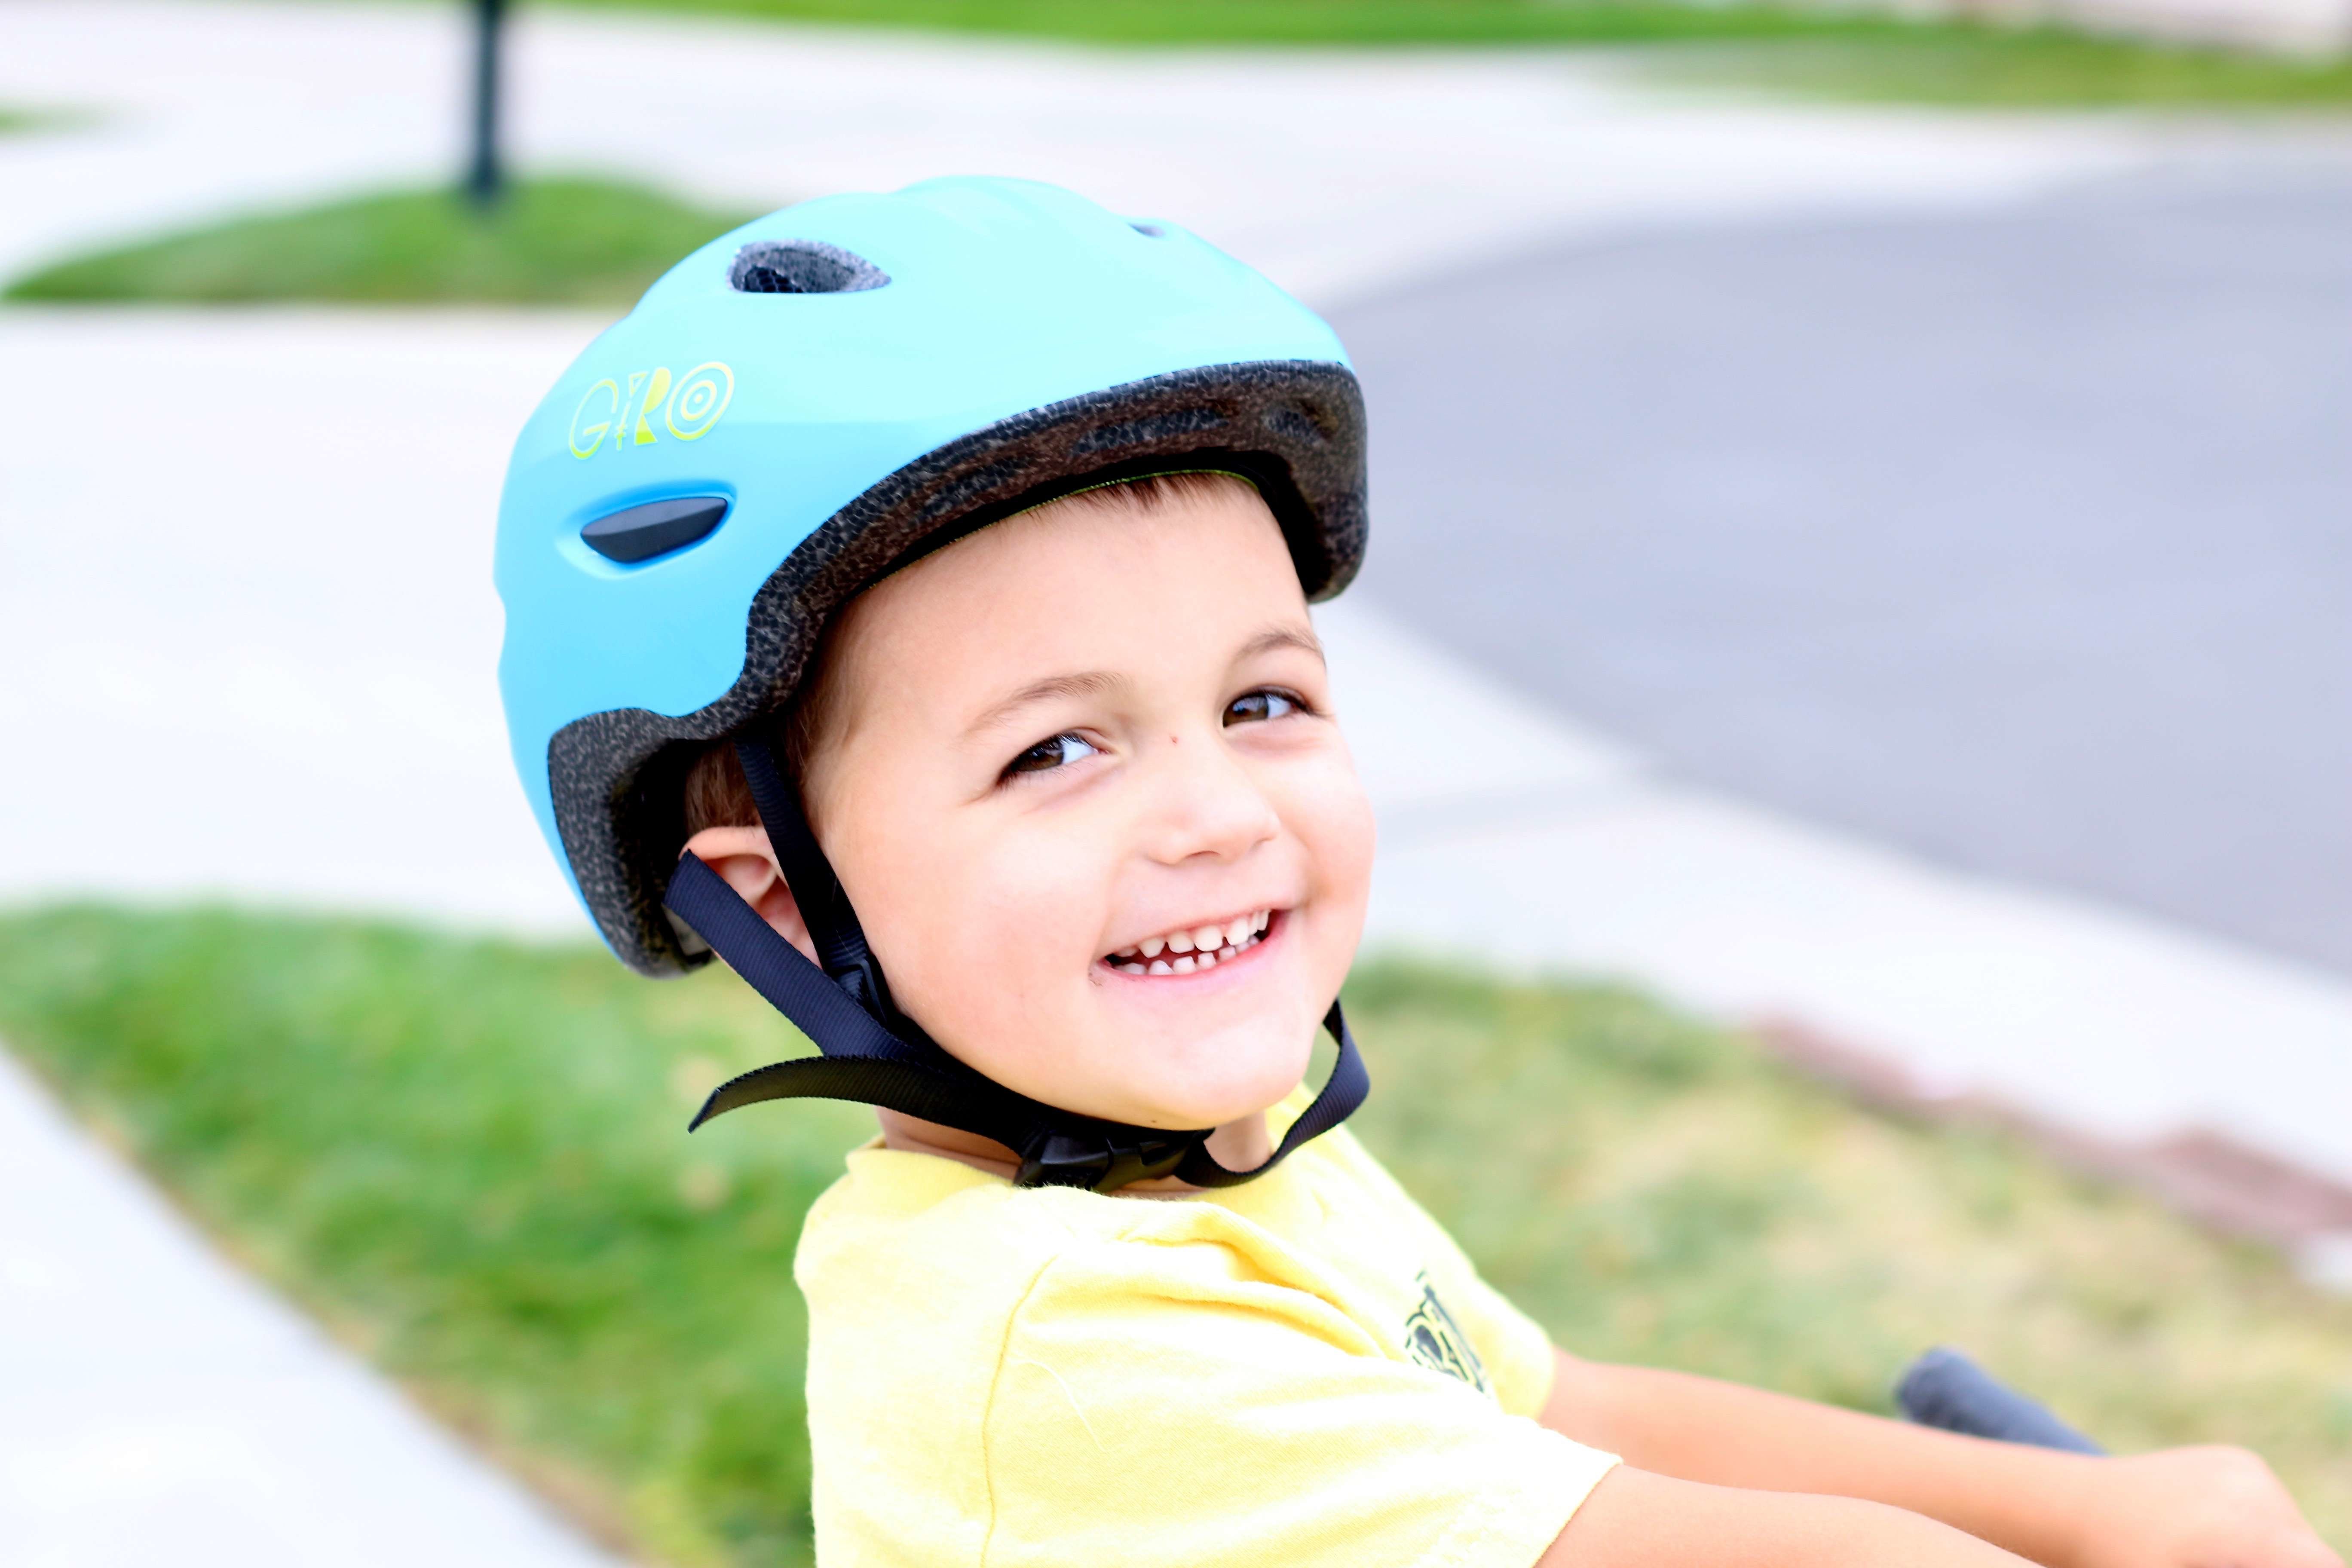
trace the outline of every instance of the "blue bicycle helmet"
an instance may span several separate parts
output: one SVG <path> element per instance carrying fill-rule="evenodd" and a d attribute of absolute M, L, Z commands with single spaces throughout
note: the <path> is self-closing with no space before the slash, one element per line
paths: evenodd
<path fill-rule="evenodd" d="M 513 452 L 499 510 L 495 575 L 508 619 L 499 674 L 515 761 L 542 829 L 602 934 L 621 960 L 646 974 L 680 973 L 716 949 L 815 1039 L 828 1060 L 866 1064 L 817 1088 L 823 1063 L 787 1063 L 720 1089 L 703 1117 L 753 1099 L 814 1092 L 888 1104 L 1024 1146 L 1024 1179 L 1109 1186 L 1155 1164 L 1214 1180 L 1202 1151 L 1140 1154 L 1129 1137 L 1096 1178 L 1090 1153 L 1053 1168 L 1048 1144 L 1107 1127 L 1021 1100 L 947 1057 L 889 1004 L 887 986 L 766 743 L 768 725 L 790 705 L 826 624 L 851 597 L 896 568 L 972 530 L 1085 486 L 1177 468 L 1230 469 L 1255 482 L 1283 529 L 1309 598 L 1336 595 L 1357 571 L 1366 537 L 1361 397 L 1342 349 L 1327 324 L 1248 268 L 1171 225 L 1129 221 L 1052 185 L 999 178 L 956 178 L 803 203 L 750 224 L 688 256 L 581 355 L 529 420 Z M 824 952 L 822 973 L 785 945 L 682 849 L 684 775 L 711 743 L 734 739 L 786 874 Z"/>

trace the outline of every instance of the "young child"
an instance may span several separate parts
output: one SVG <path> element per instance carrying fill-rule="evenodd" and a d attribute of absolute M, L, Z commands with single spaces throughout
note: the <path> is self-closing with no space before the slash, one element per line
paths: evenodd
<path fill-rule="evenodd" d="M 876 1103 L 883 1131 L 809 1214 L 795 1271 L 811 1307 L 809 1394 L 818 1556 L 826 1564 L 1527 1564 L 2042 1563 L 2126 1568 L 2341 1568 L 2257 1458 L 2217 1447 L 2102 1459 L 1960 1437 L 1676 1373 L 1580 1362 L 1513 1309 L 1339 1124 L 1367 1082 L 1335 1003 L 1362 929 L 1374 835 L 1307 605 L 1345 586 L 1364 544 L 1360 402 L 1328 329 L 1246 269 L 1165 225 L 1129 223 L 1048 186 L 959 179 L 790 208 L 690 257 L 580 360 L 521 437 L 501 512 L 498 574 L 510 621 L 502 673 L 519 764 L 549 836 L 614 951 L 646 973 L 673 973 L 717 950 L 822 1047 L 722 1088 L 703 1112 L 808 1093 Z M 1318 1023 L 1341 1044 L 1328 1084 L 1302 1089 Z M 1473 743 L 1431 714 L 1432 745 Z"/>

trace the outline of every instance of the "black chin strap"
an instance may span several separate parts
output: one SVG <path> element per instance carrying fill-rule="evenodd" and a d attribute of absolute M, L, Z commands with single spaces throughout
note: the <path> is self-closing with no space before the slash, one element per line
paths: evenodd
<path fill-rule="evenodd" d="M 840 883 L 806 823 L 798 799 L 763 742 L 745 737 L 735 742 L 751 793 L 824 965 L 814 963 L 771 927 L 709 866 L 691 854 L 682 857 L 667 891 L 665 903 L 748 983 L 820 1047 L 821 1056 L 778 1062 L 741 1075 L 712 1092 L 688 1129 L 740 1106 L 776 1099 L 823 1098 L 872 1104 L 994 1140 L 1013 1149 L 1020 1160 L 1016 1186 L 1066 1185 L 1109 1192 L 1133 1182 L 1171 1174 L 1198 1187 L 1227 1187 L 1258 1176 L 1353 1112 L 1369 1092 L 1369 1079 L 1336 1000 L 1323 1023 L 1339 1045 L 1331 1077 L 1265 1162 L 1249 1171 L 1228 1171 L 1206 1151 L 1211 1130 L 1171 1131 L 1087 1118 L 1034 1100 L 995 1083 L 948 1054 L 898 1010 Z"/>

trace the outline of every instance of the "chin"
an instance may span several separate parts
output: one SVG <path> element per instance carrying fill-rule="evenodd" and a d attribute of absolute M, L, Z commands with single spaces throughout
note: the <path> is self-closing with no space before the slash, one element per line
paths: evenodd
<path fill-rule="evenodd" d="M 1108 997 L 1096 981 L 1059 1016 L 1059 1026 L 1039 1030 L 1035 1009 L 992 1008 L 982 1016 L 959 1017 L 948 1007 L 934 1036 L 959 1058 L 1015 1091 L 1089 1116 L 1170 1131 L 1218 1127 L 1274 1107 L 1299 1085 L 1311 1062 L 1323 1011 L 1300 1000 L 1287 975 L 1262 973 L 1245 987 L 1213 983 L 1191 994 L 1154 994 L 1139 1008 L 1134 994 L 1115 990 Z M 1015 1052 L 971 1047 L 970 1042 L 1024 1041 Z"/>
<path fill-rule="evenodd" d="M 1298 1086 L 1308 1067 L 1314 1041 L 1312 1032 L 1259 1025 L 1216 1034 L 1157 1056 L 1156 1071 L 1138 1074 L 1131 1083 L 1150 1085 L 1148 1096 L 1153 1114 L 1149 1124 L 1189 1128 L 1216 1127 L 1271 1109 Z"/>

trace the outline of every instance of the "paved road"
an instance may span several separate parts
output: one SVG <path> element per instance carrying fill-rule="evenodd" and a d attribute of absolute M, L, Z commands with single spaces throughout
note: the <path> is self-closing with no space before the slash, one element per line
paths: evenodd
<path fill-rule="evenodd" d="M 1678 229 L 1654 237 L 1575 243 L 1345 310 L 1338 321 L 1365 373 L 1375 419 L 1379 544 L 1366 584 L 1378 603 L 1538 696 L 1636 742 L 1682 775 L 1920 851 L 1957 868 L 2105 897 L 2293 957 L 2352 971 L 2352 146 L 2173 166 L 1987 212 Z M 1478 744 L 1431 714 L 1433 744 Z"/>

